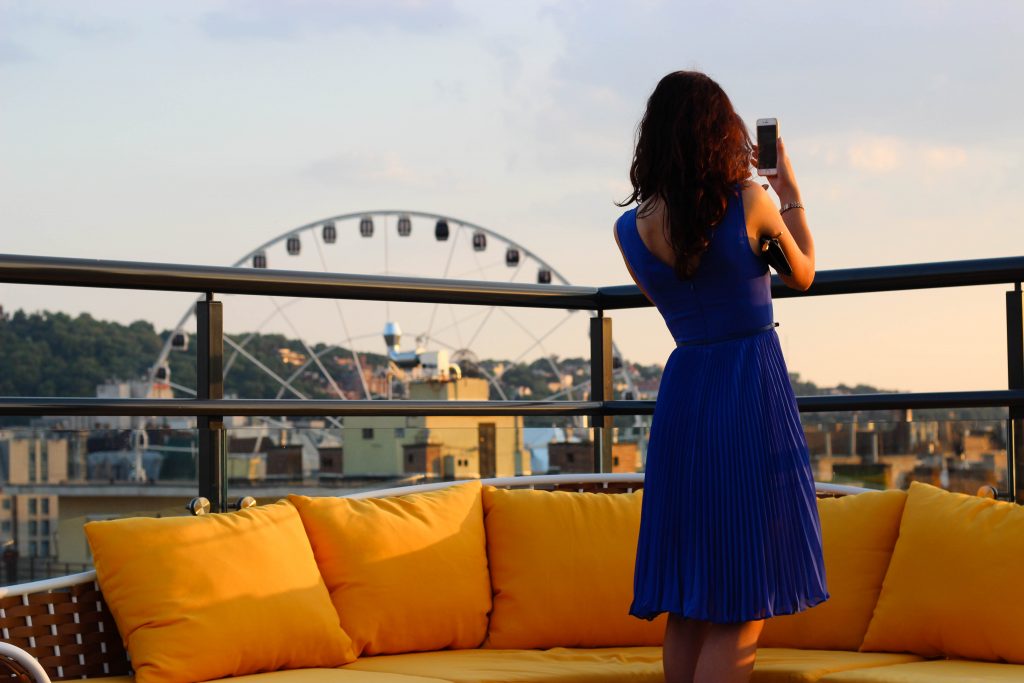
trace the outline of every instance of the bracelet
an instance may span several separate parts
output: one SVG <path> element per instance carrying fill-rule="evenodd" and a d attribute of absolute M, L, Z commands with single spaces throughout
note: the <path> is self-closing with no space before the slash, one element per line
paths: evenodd
<path fill-rule="evenodd" d="M 804 209 L 804 205 L 799 202 L 791 202 L 783 205 L 780 211 L 780 215 L 791 209 L 796 208 Z"/>

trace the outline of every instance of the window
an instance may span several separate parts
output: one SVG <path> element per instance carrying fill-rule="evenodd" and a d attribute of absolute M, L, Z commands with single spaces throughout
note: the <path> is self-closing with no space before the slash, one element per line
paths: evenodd
<path fill-rule="evenodd" d="M 28 512 L 31 516 L 37 514 L 37 502 L 35 498 L 28 498 Z"/>
<path fill-rule="evenodd" d="M 374 433 L 373 428 L 362 428 L 362 438 L 366 440 L 373 439 Z"/>
<path fill-rule="evenodd" d="M 9 497 L 5 497 L 3 500 L 2 506 L 4 510 L 10 510 L 11 508 L 11 500 Z"/>
<path fill-rule="evenodd" d="M 0 524 L 0 531 L 7 532 L 11 531 L 11 520 L 3 520 Z"/>
<path fill-rule="evenodd" d="M 29 541 L 29 557 L 37 557 L 37 545 L 35 541 Z"/>
<path fill-rule="evenodd" d="M 413 463 L 414 457 L 412 453 L 408 454 L 408 463 Z"/>
<path fill-rule="evenodd" d="M 567 462 L 571 462 L 570 463 L 574 462 L 574 453 L 570 452 L 567 452 L 566 456 L 567 458 Z"/>
<path fill-rule="evenodd" d="M 50 502 L 49 498 L 41 498 L 41 504 L 42 514 L 46 515 L 50 515 Z"/>
<path fill-rule="evenodd" d="M 40 521 L 40 534 L 45 536 L 49 536 L 50 532 L 50 521 L 47 519 Z"/>
<path fill-rule="evenodd" d="M 617 456 L 613 456 L 613 464 L 614 466 L 618 466 L 619 464 L 619 457 Z"/>
<path fill-rule="evenodd" d="M 403 428 L 396 428 L 395 431 L 395 437 L 398 438 L 404 438 L 405 436 L 405 429 Z"/>
<path fill-rule="evenodd" d="M 50 557 L 50 544 L 48 540 L 43 540 L 41 543 L 41 557 Z"/>
<path fill-rule="evenodd" d="M 30 520 L 28 523 L 29 534 L 35 536 L 38 532 L 38 528 L 36 520 Z"/>

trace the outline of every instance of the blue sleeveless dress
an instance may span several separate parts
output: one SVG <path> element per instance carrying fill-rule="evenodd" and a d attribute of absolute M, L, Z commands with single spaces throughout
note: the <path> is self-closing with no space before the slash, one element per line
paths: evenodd
<path fill-rule="evenodd" d="M 800 612 L 828 599 L 819 516 L 808 449 L 774 322 L 767 263 L 753 253 L 748 242 L 741 191 L 737 188 L 692 280 L 683 281 L 644 245 L 636 228 L 636 208 L 624 212 L 615 225 L 620 246 L 636 278 L 654 302 L 678 345 L 666 359 L 649 436 L 630 614 L 649 621 L 664 612 L 725 624 Z"/>

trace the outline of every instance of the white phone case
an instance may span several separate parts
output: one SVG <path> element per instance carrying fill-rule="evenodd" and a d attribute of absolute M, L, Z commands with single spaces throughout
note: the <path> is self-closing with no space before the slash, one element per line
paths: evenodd
<path fill-rule="evenodd" d="M 774 118 L 757 119 L 757 127 L 766 126 L 775 126 L 776 132 L 776 138 L 778 138 L 779 133 L 778 120 Z M 757 174 L 761 176 L 773 176 L 777 175 L 777 168 L 765 168 L 767 169 L 757 168 Z"/>

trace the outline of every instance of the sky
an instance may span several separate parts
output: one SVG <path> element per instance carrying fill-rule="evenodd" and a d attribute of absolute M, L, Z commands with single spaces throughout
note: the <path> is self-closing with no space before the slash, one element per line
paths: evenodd
<path fill-rule="evenodd" d="M 1009 2 L 653 2 L 426 2 L 413 0 L 164 2 L 0 2 L 0 253 L 230 266 L 265 241 L 328 216 L 391 208 L 442 214 L 486 227 L 537 254 L 573 284 L 610 285 L 631 282 L 610 232 L 629 188 L 628 169 L 644 101 L 663 74 L 679 69 L 700 69 L 719 81 L 750 128 L 759 117 L 776 116 L 797 174 L 815 241 L 818 270 L 1023 255 L 1019 212 L 1023 135 L 1024 4 Z M 857 384 L 916 391 L 1002 388 L 1006 386 L 1004 286 L 778 300 L 774 307 L 789 369 L 821 385 Z M 228 333 L 260 328 L 331 344 L 353 341 L 380 353 L 382 321 L 395 318 L 410 335 L 428 322 L 452 349 L 465 345 L 480 356 L 530 359 L 538 354 L 587 355 L 586 312 L 572 315 L 478 308 L 441 311 L 408 305 L 359 307 L 349 302 L 268 301 L 225 297 Z M 503 264 L 481 267 L 480 255 L 453 247 L 454 263 L 428 237 L 433 224 L 414 223 L 414 241 L 392 238 L 387 264 L 379 240 L 341 239 L 324 259 L 307 238 L 302 256 L 289 261 L 281 246 L 267 252 L 271 267 L 509 279 Z M 160 329 L 175 326 L 191 306 L 192 295 L 0 285 L 3 309 L 57 310 L 123 322 L 146 318 Z M 674 344 L 655 309 L 611 312 L 616 346 L 628 361 L 663 364 Z M 517 278 L 532 282 L 536 271 L 524 268 Z"/>

